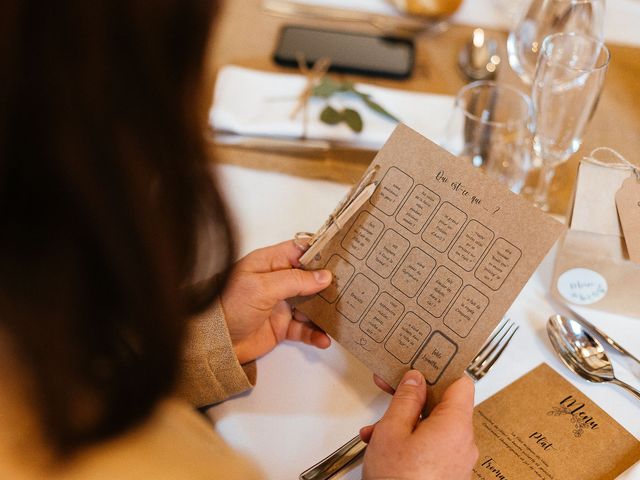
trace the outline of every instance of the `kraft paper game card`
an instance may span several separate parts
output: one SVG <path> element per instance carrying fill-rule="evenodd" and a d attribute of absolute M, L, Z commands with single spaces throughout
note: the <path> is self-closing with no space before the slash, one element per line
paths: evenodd
<path fill-rule="evenodd" d="M 392 386 L 396 386 L 405 371 L 411 368 L 420 369 L 430 387 L 427 410 L 436 403 L 447 386 L 459 377 L 507 310 L 562 231 L 563 226 L 502 185 L 403 125 L 399 125 L 373 161 L 360 183 L 340 205 L 321 229 L 311 239 L 311 246 L 300 261 L 307 269 L 330 269 L 334 275 L 333 283 L 327 289 L 296 304 L 299 309 Z"/>

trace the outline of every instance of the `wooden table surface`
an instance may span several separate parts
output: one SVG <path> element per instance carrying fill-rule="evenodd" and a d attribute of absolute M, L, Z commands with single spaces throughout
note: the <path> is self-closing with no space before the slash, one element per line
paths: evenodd
<path fill-rule="evenodd" d="M 639 162 L 640 142 L 640 49 L 610 44 L 611 61 L 600 103 L 584 137 L 583 147 L 566 163 L 559 168 L 552 188 L 551 211 L 564 214 L 569 203 L 579 159 L 595 147 L 606 146 L 616 149 L 629 160 Z M 212 93 L 217 71 L 224 65 L 231 64 L 270 71 L 292 73 L 292 69 L 280 67 L 271 60 L 280 28 L 284 24 L 312 25 L 327 28 L 338 28 L 375 33 L 362 24 L 334 23 L 316 20 L 284 19 L 262 13 L 259 0 L 224 0 L 221 6 L 209 49 L 207 75 L 207 91 Z M 444 32 L 437 34 L 424 33 L 416 38 L 416 64 L 412 77 L 407 80 L 392 80 L 348 75 L 353 80 L 412 91 L 454 95 L 466 82 L 458 70 L 456 63 L 458 51 L 471 35 L 472 27 L 452 26 Z M 353 153 L 347 158 L 330 153 L 310 156 L 269 153 L 211 144 L 212 154 L 216 161 L 258 169 L 282 172 L 309 178 L 322 178 L 344 183 L 355 183 L 373 157 L 368 153 Z M 500 70 L 498 81 L 516 85 L 526 92 L 530 91 L 505 64 Z M 488 35 L 498 39 L 503 51 L 507 32 L 487 31 Z M 208 108 L 211 97 L 207 96 L 203 109 Z M 529 182 L 536 180 L 534 174 Z M 501 57 L 506 60 L 504 50 Z"/>

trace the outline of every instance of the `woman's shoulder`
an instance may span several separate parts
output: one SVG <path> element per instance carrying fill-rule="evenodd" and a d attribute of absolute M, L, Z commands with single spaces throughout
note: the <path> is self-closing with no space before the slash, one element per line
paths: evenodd
<path fill-rule="evenodd" d="M 65 480 L 87 479 L 105 480 L 135 478 L 204 480 L 209 479 L 249 480 L 263 478 L 250 461 L 231 449 L 215 431 L 213 426 L 186 402 L 178 399 L 169 399 L 162 402 L 151 417 L 146 422 L 125 435 L 91 448 L 79 457 L 61 478 Z"/>

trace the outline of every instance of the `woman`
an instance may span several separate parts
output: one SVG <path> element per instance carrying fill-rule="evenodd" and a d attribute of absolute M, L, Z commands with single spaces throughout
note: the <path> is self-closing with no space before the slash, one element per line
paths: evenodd
<path fill-rule="evenodd" d="M 255 378 L 254 360 L 286 338 L 326 348 L 330 339 L 301 316 L 293 319 L 285 299 L 322 290 L 332 280 L 329 271 L 307 272 L 297 269 L 300 252 L 291 241 L 254 252 L 232 267 L 233 245 L 222 203 L 209 175 L 203 141 L 203 119 L 197 116 L 206 43 L 213 12 L 212 0 L 113 1 L 67 1 L 45 4 L 24 0 L 6 0 L 0 15 L 0 216 L 0 420 L 0 478 L 111 478 L 203 478 L 240 479 L 263 478 L 251 463 L 229 449 L 211 427 L 193 408 L 222 400 L 251 386 Z M 361 432 L 371 442 L 365 461 L 365 478 L 468 478 L 476 456 L 470 420 L 474 388 L 467 378 L 451 386 L 442 403 L 426 421 L 416 424 L 427 391 L 419 372 L 408 372 L 380 423 Z"/>

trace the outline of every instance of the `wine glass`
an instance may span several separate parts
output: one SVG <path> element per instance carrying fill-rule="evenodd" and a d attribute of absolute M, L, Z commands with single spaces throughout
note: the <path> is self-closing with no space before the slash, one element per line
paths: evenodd
<path fill-rule="evenodd" d="M 542 160 L 542 168 L 538 185 L 534 194 L 534 203 L 544 210 L 548 211 L 548 191 L 557 166 L 565 161 L 580 148 L 584 131 L 596 108 L 603 86 L 610 57 L 609 50 L 600 40 L 577 33 L 557 33 L 546 37 L 543 41 L 533 80 L 532 98 L 534 106 L 535 126 L 533 145 L 534 152 Z"/>
<path fill-rule="evenodd" d="M 482 169 L 518 194 L 523 185 L 530 167 L 533 107 L 529 97 L 513 87 L 491 81 L 476 81 L 463 87 L 456 96 L 453 112 L 447 124 L 443 146 L 456 155 L 466 160 L 471 164 Z"/>
<path fill-rule="evenodd" d="M 507 47 L 509 62 L 512 68 L 527 85 L 531 85 L 538 55 L 543 39 L 549 34 L 565 32 L 580 33 L 603 41 L 605 0 L 533 0 L 525 14 L 516 27 L 508 36 Z"/>

